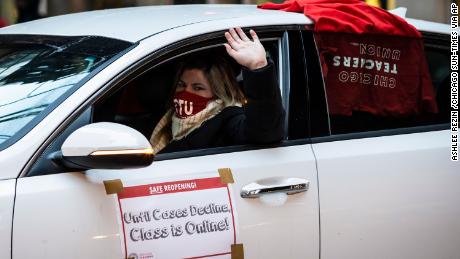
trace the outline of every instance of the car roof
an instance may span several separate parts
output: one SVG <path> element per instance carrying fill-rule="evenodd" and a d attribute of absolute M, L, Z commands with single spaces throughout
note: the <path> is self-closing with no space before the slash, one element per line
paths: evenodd
<path fill-rule="evenodd" d="M 152 6 L 111 9 L 77 13 L 50 17 L 30 22 L 13 25 L 0 29 L 0 34 L 58 35 L 63 36 L 100 36 L 118 39 L 132 42 L 136 42 L 155 34 L 178 27 L 186 26 L 192 24 L 201 24 L 205 27 L 207 22 L 220 20 L 231 25 L 233 20 L 246 18 L 260 25 L 262 20 L 271 25 L 280 24 L 310 24 L 314 23 L 303 14 L 273 10 L 260 9 L 253 5 L 219 5 L 206 4 L 202 5 L 188 5 Z M 450 28 L 447 24 L 443 24 L 413 19 L 405 19 L 419 30 L 440 33 L 450 33 Z"/>
<path fill-rule="evenodd" d="M 410 24 L 411 24 L 416 27 L 419 31 L 430 32 L 446 34 L 450 34 L 451 33 L 451 29 L 450 25 L 434 22 L 421 20 L 409 18 L 404 19 Z"/>
<path fill-rule="evenodd" d="M 191 24 L 202 23 L 219 20 L 231 24 L 232 19 L 248 18 L 253 19 L 262 19 L 271 25 L 274 20 L 276 24 L 307 24 L 312 22 L 302 14 L 260 9 L 253 5 L 214 5 L 206 4 L 204 5 L 186 5 L 154 6 L 137 7 L 92 11 L 51 17 L 25 23 L 18 24 L 0 29 L 0 34 L 26 34 L 72 36 L 79 36 L 90 35 L 101 36 L 119 39 L 132 42 L 136 42 L 157 33 L 179 27 Z"/>

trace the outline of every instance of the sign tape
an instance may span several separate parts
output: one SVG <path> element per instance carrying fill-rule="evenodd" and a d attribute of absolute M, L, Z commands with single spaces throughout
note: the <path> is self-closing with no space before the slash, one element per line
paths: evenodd
<path fill-rule="evenodd" d="M 107 180 L 103 181 L 107 195 L 113 194 L 117 194 L 123 191 L 123 185 L 121 180 L 120 179 L 117 179 L 113 180 Z"/>
<path fill-rule="evenodd" d="M 234 183 L 234 180 L 231 169 L 229 168 L 219 168 L 218 171 L 220 176 L 221 182 L 221 183 L 225 184 Z"/>
<path fill-rule="evenodd" d="M 243 244 L 232 244 L 231 247 L 231 259 L 244 259 L 244 249 Z"/>

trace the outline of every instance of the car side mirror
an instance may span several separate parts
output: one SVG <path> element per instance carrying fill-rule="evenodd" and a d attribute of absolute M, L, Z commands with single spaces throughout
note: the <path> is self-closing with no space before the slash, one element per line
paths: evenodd
<path fill-rule="evenodd" d="M 55 163 L 68 169 L 86 170 L 89 169 L 121 169 L 145 167 L 150 165 L 153 161 L 153 150 L 148 140 L 139 132 L 127 126 L 115 123 L 105 122 L 99 122 L 86 125 L 78 129 L 68 136 L 62 146 L 60 151 L 51 154 L 50 157 Z"/>

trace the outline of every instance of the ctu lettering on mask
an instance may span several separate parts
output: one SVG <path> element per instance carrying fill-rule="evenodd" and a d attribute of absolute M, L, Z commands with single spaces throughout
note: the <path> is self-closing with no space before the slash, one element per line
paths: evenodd
<path fill-rule="evenodd" d="M 186 91 L 176 92 L 174 99 L 175 113 L 178 118 L 186 118 L 194 115 L 205 109 L 208 103 L 212 98 L 203 97 Z"/>

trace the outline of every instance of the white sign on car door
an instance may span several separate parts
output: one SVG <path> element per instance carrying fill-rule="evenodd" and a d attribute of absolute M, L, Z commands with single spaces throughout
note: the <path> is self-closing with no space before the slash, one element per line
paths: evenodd
<path fill-rule="evenodd" d="M 223 183 L 219 176 L 170 182 L 166 182 L 151 184 L 138 184 L 124 187 L 116 196 L 115 202 L 119 205 L 119 222 L 122 245 L 126 257 L 143 258 L 231 258 L 231 245 L 236 244 L 238 225 L 236 211 L 233 207 L 234 199 L 227 183 Z M 174 249 L 179 246 L 183 249 Z"/>

